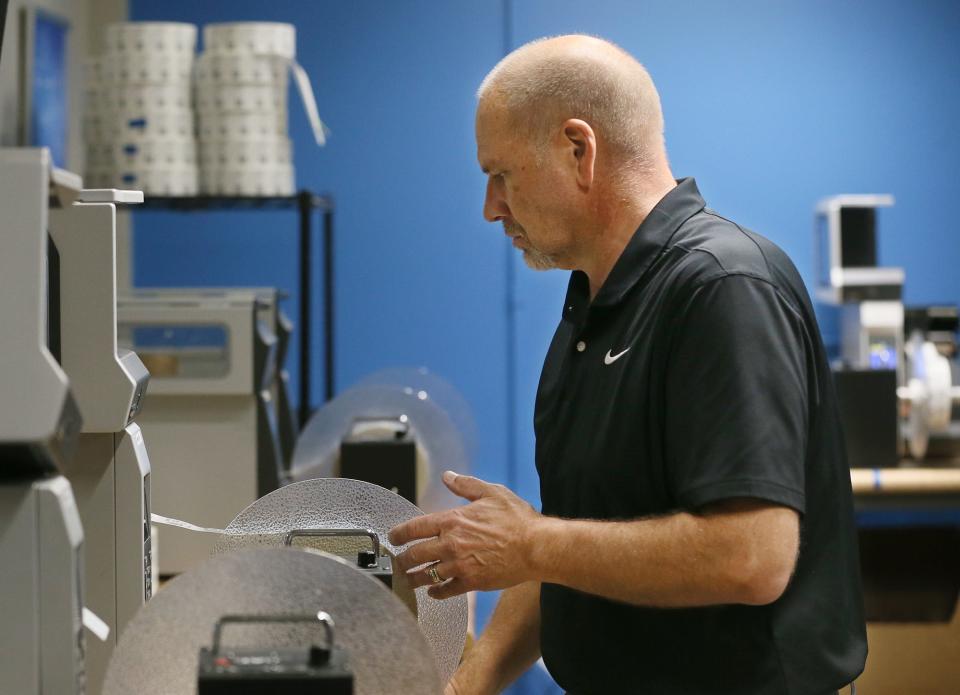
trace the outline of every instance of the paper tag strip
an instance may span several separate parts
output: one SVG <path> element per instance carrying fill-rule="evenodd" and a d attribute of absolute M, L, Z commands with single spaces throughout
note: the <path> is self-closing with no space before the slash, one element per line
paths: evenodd
<path fill-rule="evenodd" d="M 82 620 L 83 626 L 99 639 L 101 642 L 105 642 L 108 638 L 110 634 L 110 627 L 103 620 L 87 607 L 82 607 Z"/>
<path fill-rule="evenodd" d="M 294 60 L 286 60 L 292 74 L 312 128 L 317 144 L 321 146 L 325 145 L 327 136 L 330 131 L 320 119 L 315 98 L 309 78 L 303 67 Z"/>
<path fill-rule="evenodd" d="M 228 532 L 223 529 L 198 526 L 188 522 L 181 520 L 164 516 L 152 512 L 151 519 L 153 523 L 181 528 L 193 531 L 205 533 L 223 534 Z"/>

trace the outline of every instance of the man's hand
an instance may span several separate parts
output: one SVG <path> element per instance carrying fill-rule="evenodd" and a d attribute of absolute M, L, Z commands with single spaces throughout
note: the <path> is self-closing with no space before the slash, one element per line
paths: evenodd
<path fill-rule="evenodd" d="M 542 517 L 530 505 L 501 485 L 491 484 L 470 476 L 458 475 L 449 471 L 443 474 L 443 481 L 452 492 L 470 501 L 468 505 L 450 510 L 414 518 L 392 529 L 389 535 L 390 542 L 399 545 L 421 540 L 396 557 L 394 568 L 404 572 L 425 564 L 431 565 L 412 573 L 408 577 L 413 587 L 435 584 L 427 570 L 434 570 L 444 582 L 430 587 L 429 593 L 433 598 L 444 599 L 473 590 L 492 590 L 506 588 L 533 579 L 528 561 L 529 556 L 528 543 L 529 531 Z"/>

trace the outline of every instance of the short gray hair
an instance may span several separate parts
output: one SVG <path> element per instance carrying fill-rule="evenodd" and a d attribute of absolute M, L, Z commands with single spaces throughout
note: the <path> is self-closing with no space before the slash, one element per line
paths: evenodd
<path fill-rule="evenodd" d="M 538 39 L 516 49 L 500 61 L 483 80 L 477 92 L 478 101 L 493 95 L 502 102 L 519 127 L 543 145 L 553 129 L 569 118 L 579 118 L 590 124 L 599 139 L 624 160 L 642 167 L 664 148 L 662 112 L 658 93 L 647 70 L 628 53 L 614 44 L 594 37 L 576 35 Z M 599 50 L 556 50 L 555 45 L 566 40 Z"/>

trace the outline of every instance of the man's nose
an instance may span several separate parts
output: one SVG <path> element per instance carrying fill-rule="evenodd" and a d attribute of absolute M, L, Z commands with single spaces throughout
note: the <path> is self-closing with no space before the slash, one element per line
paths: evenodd
<path fill-rule="evenodd" d="M 488 180 L 486 190 L 486 194 L 483 209 L 483 216 L 489 222 L 496 222 L 510 215 L 510 210 L 505 201 L 499 188 L 493 180 Z"/>

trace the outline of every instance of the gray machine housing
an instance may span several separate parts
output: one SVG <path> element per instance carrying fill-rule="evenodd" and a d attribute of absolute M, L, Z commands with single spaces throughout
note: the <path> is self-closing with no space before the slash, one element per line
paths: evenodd
<path fill-rule="evenodd" d="M 0 682 L 4 691 L 24 695 L 54 695 L 85 692 L 85 636 L 83 626 L 83 531 L 70 483 L 56 472 L 70 461 L 81 424 L 79 409 L 71 394 L 67 377 L 50 348 L 48 333 L 47 250 L 48 208 L 72 204 L 82 187 L 79 176 L 54 168 L 47 149 L 0 149 L 0 207 L 4 212 L 3 252 L 0 256 L 0 351 L 0 504 Z"/>
<path fill-rule="evenodd" d="M 150 463 L 140 428 L 132 421 L 139 413 L 150 375 L 136 354 L 117 347 L 117 277 L 116 204 L 143 202 L 142 192 L 106 190 L 83 190 L 76 203 L 51 212 L 50 231 L 59 259 L 52 291 L 57 291 L 61 363 L 74 389 L 84 422 L 74 458 L 64 469 L 76 496 L 86 537 L 85 603 L 111 628 L 107 640 L 90 642 L 86 659 L 90 692 L 99 693 L 109 660 L 125 626 L 152 593 L 152 544 L 150 534 Z"/>

